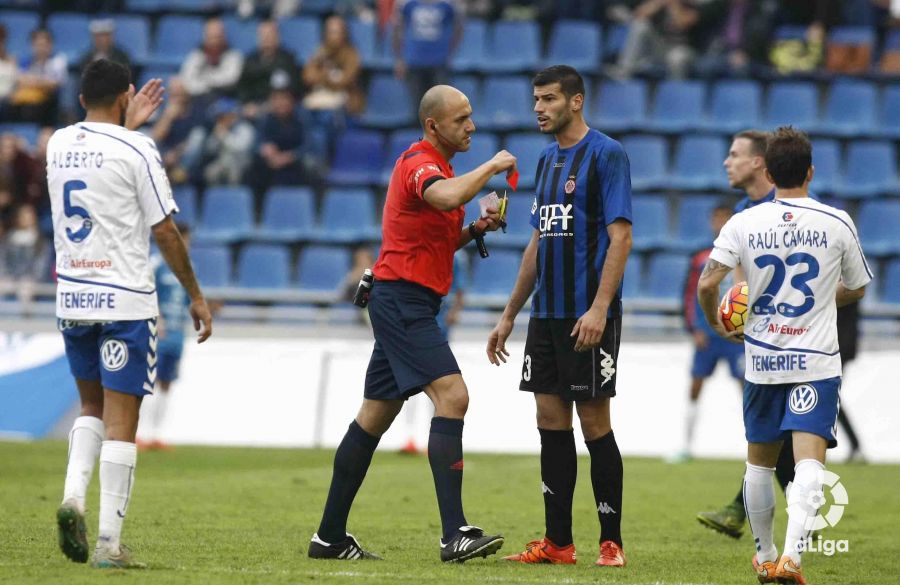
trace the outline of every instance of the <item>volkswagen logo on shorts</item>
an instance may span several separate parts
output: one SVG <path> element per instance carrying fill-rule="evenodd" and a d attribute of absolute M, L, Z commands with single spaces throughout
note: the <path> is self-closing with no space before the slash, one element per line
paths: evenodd
<path fill-rule="evenodd" d="M 792 388 L 789 398 L 789 407 L 792 412 L 799 415 L 805 414 L 813 410 L 817 403 L 818 398 L 817 393 L 814 387 L 808 384 L 801 384 Z"/>
<path fill-rule="evenodd" d="M 128 349 L 124 342 L 117 339 L 107 339 L 103 344 L 100 351 L 103 364 L 105 369 L 112 372 L 122 369 L 126 364 L 128 360 Z"/>

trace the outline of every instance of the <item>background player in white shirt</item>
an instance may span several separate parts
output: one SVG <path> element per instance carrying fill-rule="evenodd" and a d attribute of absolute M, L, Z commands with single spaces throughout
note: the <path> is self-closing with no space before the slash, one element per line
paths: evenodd
<path fill-rule="evenodd" d="M 136 96 L 128 68 L 103 58 L 90 64 L 83 73 L 80 100 L 86 111 L 85 121 L 56 131 L 47 145 L 47 167 L 57 261 L 57 316 L 71 370 L 83 405 L 70 433 L 69 458 L 63 501 L 57 513 L 60 547 L 71 560 L 86 563 L 88 552 L 84 518 L 85 494 L 99 454 L 101 490 L 98 539 L 91 565 L 100 568 L 126 568 L 140 566 L 119 541 L 133 485 L 136 458 L 135 435 L 141 398 L 152 391 L 156 376 L 156 335 L 157 299 L 149 255 L 149 238 L 152 231 L 161 253 L 191 297 L 190 312 L 202 343 L 212 334 L 210 313 L 193 273 L 183 241 L 170 215 L 177 209 L 153 140 L 132 130 L 145 122 L 162 100 L 162 82 L 153 79 Z"/>
<path fill-rule="evenodd" d="M 765 157 L 768 175 L 776 187 L 775 200 L 737 214 L 723 227 L 698 284 L 698 297 L 707 320 L 721 335 L 728 337 L 718 315 L 719 282 L 739 264 L 747 274 L 750 294 L 750 314 L 744 328 L 746 363 L 744 395 L 744 421 L 749 450 L 744 486 L 745 505 L 758 552 L 752 561 L 760 582 L 806 583 L 800 568 L 800 556 L 821 502 L 826 449 L 836 445 L 835 427 L 838 413 L 841 366 L 837 339 L 836 308 L 860 300 L 871 277 L 852 221 L 846 213 L 808 198 L 808 188 L 813 176 L 811 143 L 805 134 L 790 127 L 779 128 L 769 139 Z M 774 543 L 773 528 L 775 500 L 772 479 L 782 439 L 792 433 L 796 466 L 795 480 L 788 495 L 788 523 L 783 554 L 779 559 Z"/>

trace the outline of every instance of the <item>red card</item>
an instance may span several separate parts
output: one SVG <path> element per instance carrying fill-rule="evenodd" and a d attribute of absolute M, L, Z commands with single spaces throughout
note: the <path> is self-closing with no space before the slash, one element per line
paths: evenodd
<path fill-rule="evenodd" d="M 517 186 L 519 178 L 519 171 L 515 170 L 508 174 L 506 179 L 509 186 L 515 191 L 517 190 Z"/>

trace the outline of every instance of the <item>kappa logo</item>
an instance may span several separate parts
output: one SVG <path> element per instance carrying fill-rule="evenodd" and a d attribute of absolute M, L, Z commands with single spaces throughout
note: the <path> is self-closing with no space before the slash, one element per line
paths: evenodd
<path fill-rule="evenodd" d="M 121 340 L 110 338 L 103 343 L 100 351 L 102 360 L 104 367 L 107 371 L 114 372 L 122 369 L 128 363 L 128 349 L 126 344 Z"/>
<path fill-rule="evenodd" d="M 805 414 L 811 411 L 816 407 L 818 400 L 817 392 L 815 388 L 808 384 L 801 384 L 793 387 L 789 397 L 789 407 L 792 412 L 799 415 Z"/>
<path fill-rule="evenodd" d="M 601 367 L 600 375 L 604 377 L 601 387 L 608 383 L 612 377 L 616 372 L 615 365 L 615 361 L 610 354 L 606 352 L 603 348 L 599 348 L 600 353 L 604 356 L 600 363 Z"/>
<path fill-rule="evenodd" d="M 546 485 L 547 484 L 543 482 L 541 483 L 542 495 L 550 494 L 551 495 L 555 495 L 555 493 Z"/>
<path fill-rule="evenodd" d="M 597 510 L 599 513 L 606 514 L 615 514 L 617 513 L 608 503 L 604 502 L 600 502 L 598 505 Z"/>

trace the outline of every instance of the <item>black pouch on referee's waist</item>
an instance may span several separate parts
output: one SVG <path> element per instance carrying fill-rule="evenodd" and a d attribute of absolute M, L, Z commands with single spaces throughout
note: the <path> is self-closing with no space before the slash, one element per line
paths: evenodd
<path fill-rule="evenodd" d="M 369 301 L 369 297 L 374 283 L 374 276 L 372 270 L 367 268 L 363 272 L 353 299 L 353 304 L 361 308 L 367 307 Z"/>

